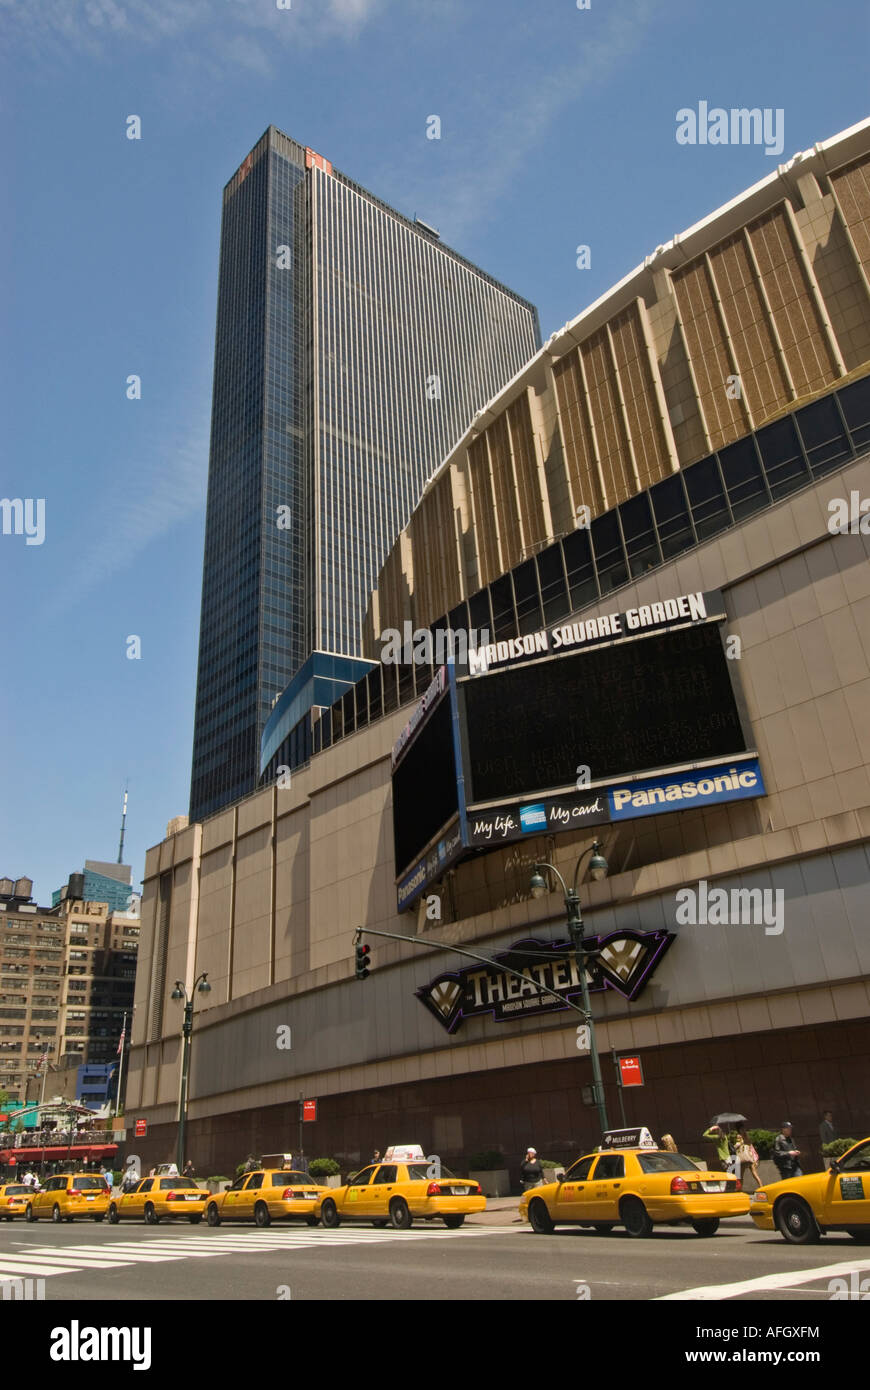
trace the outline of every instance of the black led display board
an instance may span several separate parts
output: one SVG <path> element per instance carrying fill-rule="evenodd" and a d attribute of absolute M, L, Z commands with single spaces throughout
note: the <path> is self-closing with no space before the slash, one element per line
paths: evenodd
<path fill-rule="evenodd" d="M 578 767 L 587 766 L 592 783 L 645 770 L 684 765 L 736 754 L 747 747 L 717 622 L 709 622 L 497 671 L 458 683 L 468 760 L 466 796 L 469 805 L 575 786 Z"/>
<path fill-rule="evenodd" d="M 454 750 L 450 697 L 445 695 L 416 735 L 393 772 L 393 813 L 397 874 L 421 854 L 431 839 L 458 811 L 457 771 Z"/>

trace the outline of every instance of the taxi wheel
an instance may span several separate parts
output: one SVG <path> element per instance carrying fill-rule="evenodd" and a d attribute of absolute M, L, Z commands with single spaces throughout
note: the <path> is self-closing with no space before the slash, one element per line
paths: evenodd
<path fill-rule="evenodd" d="M 620 1214 L 624 1226 L 629 1236 L 636 1238 L 645 1238 L 652 1234 L 653 1224 L 643 1203 L 635 1198 L 627 1198 L 620 1204 Z"/>
<path fill-rule="evenodd" d="M 802 1200 L 792 1197 L 787 1197 L 780 1200 L 776 1205 L 774 1214 L 777 1227 L 788 1243 L 801 1244 L 819 1243 L 820 1232 L 810 1208 Z"/>
<path fill-rule="evenodd" d="M 390 1218 L 394 1229 L 401 1230 L 405 1230 L 410 1228 L 413 1221 L 413 1217 L 407 1204 L 402 1198 L 396 1198 L 390 1204 Z"/>
<path fill-rule="evenodd" d="M 155 1225 L 159 1223 L 159 1218 L 152 1203 L 148 1202 L 146 1205 L 144 1211 L 144 1219 L 146 1224 Z"/>
<path fill-rule="evenodd" d="M 341 1218 L 339 1214 L 334 1200 L 330 1199 L 326 1199 L 323 1203 L 321 1209 L 321 1214 L 323 1225 L 328 1228 L 337 1228 L 340 1224 Z"/>
<path fill-rule="evenodd" d="M 268 1227 L 271 1223 L 271 1218 L 266 1204 L 261 1201 L 256 1204 L 254 1212 L 254 1220 L 256 1225 L 261 1228 Z"/>
<path fill-rule="evenodd" d="M 719 1218 L 710 1218 L 708 1219 L 701 1219 L 692 1221 L 692 1227 L 699 1236 L 706 1237 L 714 1235 L 719 1227 Z"/>
<path fill-rule="evenodd" d="M 529 1204 L 528 1214 L 530 1223 L 534 1232 L 541 1234 L 548 1234 L 553 1232 L 554 1224 L 545 1203 L 540 1199 L 535 1199 Z"/>
<path fill-rule="evenodd" d="M 870 1228 L 864 1227 L 862 1228 L 848 1228 L 848 1233 L 852 1239 L 861 1244 L 870 1244 Z"/>
<path fill-rule="evenodd" d="M 25 1210 L 25 1221 L 29 1223 L 34 1223 L 37 1219 L 32 1207 L 29 1203 Z"/>
<path fill-rule="evenodd" d="M 218 1227 L 221 1223 L 221 1217 L 218 1207 L 214 1204 L 209 1204 L 207 1211 L 207 1222 L 210 1227 Z"/>
<path fill-rule="evenodd" d="M 465 1218 L 465 1214 L 452 1214 L 443 1216 L 444 1225 L 449 1229 L 457 1229 L 463 1225 Z"/>
<path fill-rule="evenodd" d="M 94 1222 L 103 1222 L 105 1214 L 95 1214 L 93 1218 Z"/>
<path fill-rule="evenodd" d="M 52 1211 L 52 1220 L 55 1224 L 59 1224 L 62 1219 L 61 1212 L 58 1204 L 54 1204 Z"/>
<path fill-rule="evenodd" d="M 109 1207 L 108 1218 L 110 1224 L 118 1224 L 120 1220 L 120 1217 L 116 1206 L 113 1204 Z"/>

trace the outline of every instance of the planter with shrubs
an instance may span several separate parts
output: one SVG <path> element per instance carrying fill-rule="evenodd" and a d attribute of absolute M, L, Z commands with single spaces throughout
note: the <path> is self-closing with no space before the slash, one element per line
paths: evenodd
<path fill-rule="evenodd" d="M 468 1158 L 468 1177 L 478 1182 L 484 1195 L 488 1197 L 510 1196 L 510 1177 L 504 1156 L 500 1151 L 484 1151 Z"/>
<path fill-rule="evenodd" d="M 838 1159 L 859 1141 L 851 1138 L 841 1138 L 822 1145 L 822 1153 L 823 1157 L 829 1160 L 834 1159 Z"/>
<path fill-rule="evenodd" d="M 340 1171 L 340 1166 L 337 1161 L 331 1158 L 316 1158 L 310 1161 L 308 1168 L 309 1176 L 321 1186 L 338 1187 L 342 1185 Z"/>

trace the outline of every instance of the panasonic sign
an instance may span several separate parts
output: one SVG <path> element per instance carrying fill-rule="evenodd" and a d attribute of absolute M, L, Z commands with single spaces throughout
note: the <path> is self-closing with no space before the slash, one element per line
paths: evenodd
<path fill-rule="evenodd" d="M 670 777 L 657 776 L 640 779 L 632 779 L 610 787 L 607 792 L 611 820 L 631 819 L 686 807 L 711 804 L 766 795 L 758 758 L 752 758 L 743 762 L 704 768 L 690 774 L 680 773 Z"/>

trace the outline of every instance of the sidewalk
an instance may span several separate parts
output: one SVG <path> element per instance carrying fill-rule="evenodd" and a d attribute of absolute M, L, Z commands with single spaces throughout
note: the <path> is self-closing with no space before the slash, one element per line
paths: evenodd
<path fill-rule="evenodd" d="M 486 1211 L 468 1216 L 465 1224 L 506 1225 L 512 1225 L 518 1216 L 518 1211 L 520 1195 L 507 1197 L 493 1198 L 487 1198 Z M 521 1223 L 517 1221 L 518 1228 Z"/>

